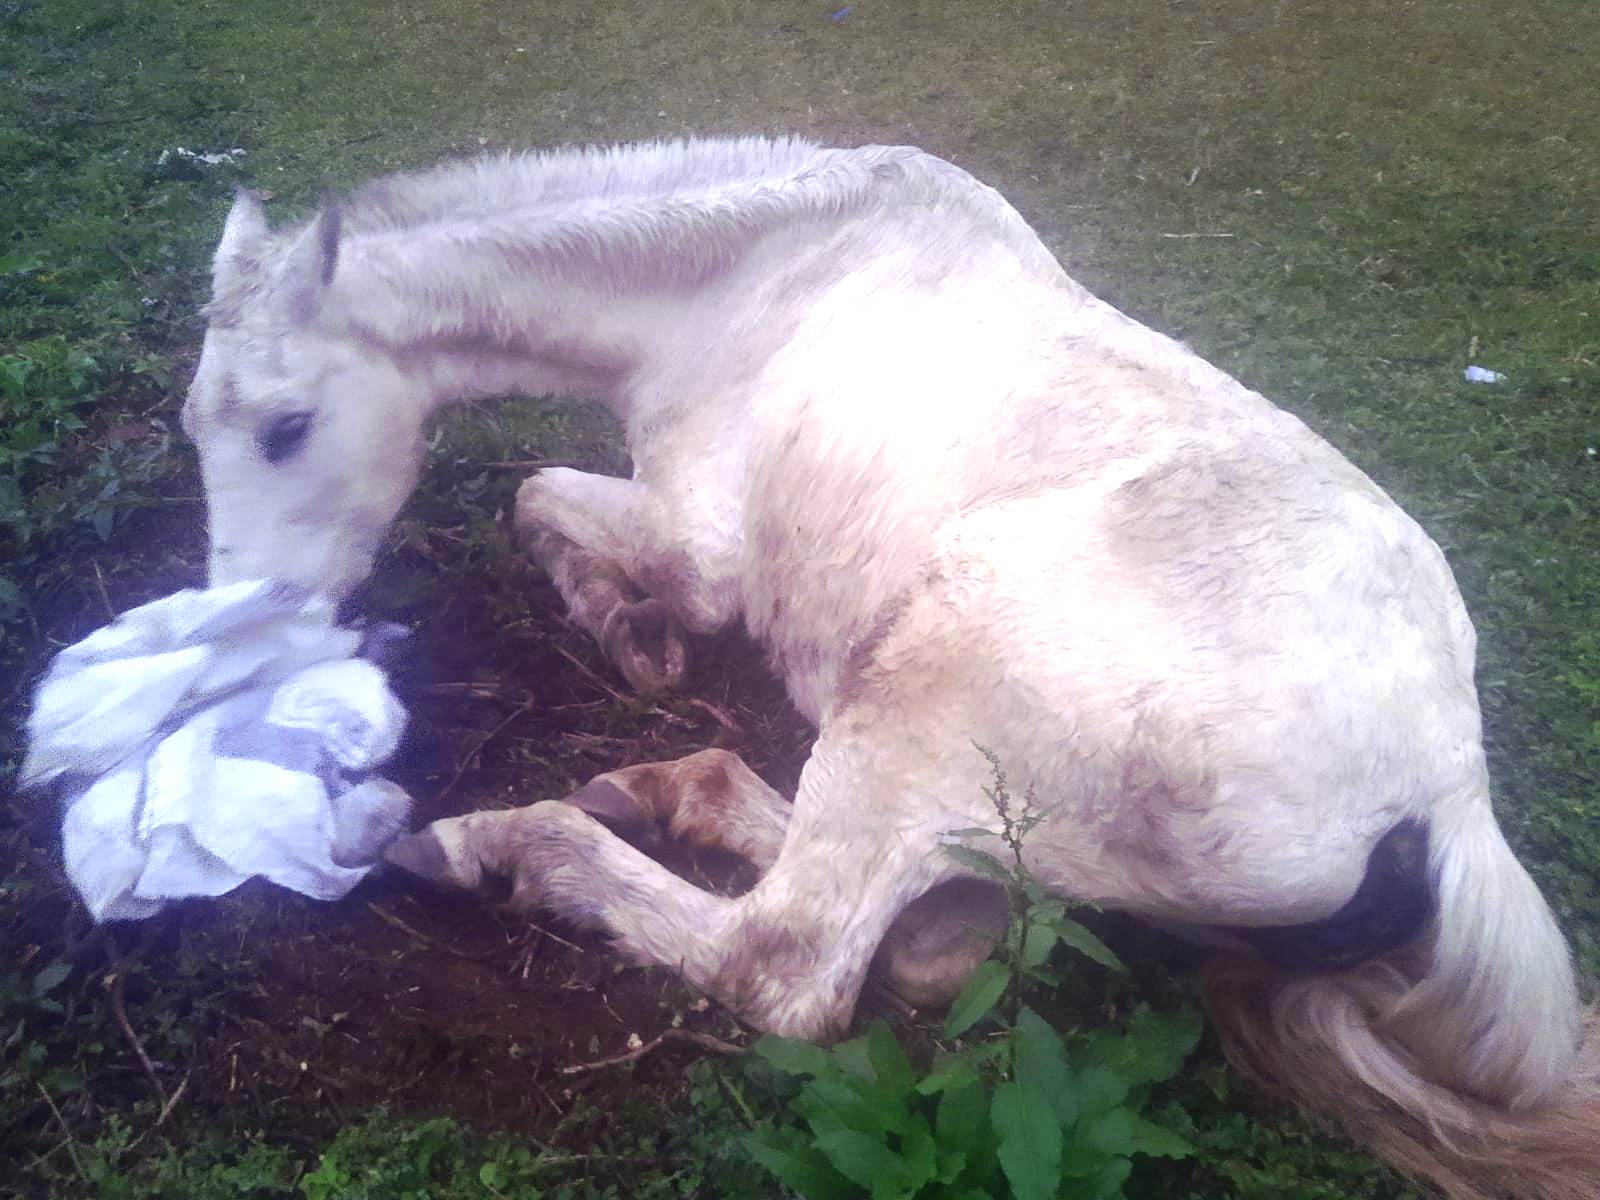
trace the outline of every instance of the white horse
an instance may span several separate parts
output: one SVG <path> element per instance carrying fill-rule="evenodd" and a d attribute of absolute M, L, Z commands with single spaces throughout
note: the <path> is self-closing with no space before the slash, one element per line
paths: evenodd
<path fill-rule="evenodd" d="M 238 198 L 216 253 L 210 326 L 183 422 L 198 445 L 209 505 L 213 580 L 276 575 L 340 595 L 368 574 L 381 537 L 415 482 L 430 415 L 463 396 L 563 393 L 603 397 L 625 422 L 636 471 L 629 480 L 547 469 L 522 485 L 518 524 L 582 625 L 640 689 L 680 683 L 691 636 L 743 619 L 820 733 L 791 807 L 729 754 L 613 771 L 567 799 L 437 822 L 392 854 L 417 873 L 464 886 L 509 875 L 516 899 L 607 930 L 630 959 L 670 967 L 760 1028 L 805 1036 L 841 1033 L 879 945 L 892 980 L 919 1000 L 949 995 L 984 952 L 1003 908 L 943 847 L 951 830 L 989 823 L 987 746 L 1046 816 L 1027 841 L 1029 869 L 1057 893 L 1180 926 L 1254 956 L 1213 976 L 1212 1012 L 1235 1057 L 1457 1196 L 1594 1197 L 1600 1175 L 1600 1069 L 1563 937 L 1493 820 L 1473 680 L 1474 634 L 1442 553 L 1380 489 L 1297 420 L 1176 344 L 1085 293 L 999 195 L 949 164 L 908 148 L 821 149 L 802 142 L 743 138 L 481 161 L 374 183 L 298 228 L 272 233 L 255 198 Z M 697 890 L 619 839 L 597 816 L 735 849 L 765 871 L 752 891 L 732 899 Z"/>

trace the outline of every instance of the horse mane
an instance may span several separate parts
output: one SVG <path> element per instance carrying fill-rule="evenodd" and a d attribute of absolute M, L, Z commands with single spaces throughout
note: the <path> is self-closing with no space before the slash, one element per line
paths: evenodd
<path fill-rule="evenodd" d="M 344 236 L 354 239 L 441 237 L 469 259 L 488 252 L 501 262 L 539 271 L 580 271 L 590 283 L 629 286 L 694 282 L 715 273 L 758 237 L 789 224 L 842 219 L 893 203 L 913 202 L 945 209 L 959 222 L 980 224 L 1014 246 L 1021 256 L 1051 261 L 1033 233 L 1002 197 L 961 170 L 911 147 L 872 146 L 846 150 L 822 148 L 799 138 L 738 137 L 677 140 L 611 147 L 588 147 L 480 158 L 383 178 L 363 186 L 338 205 Z"/>

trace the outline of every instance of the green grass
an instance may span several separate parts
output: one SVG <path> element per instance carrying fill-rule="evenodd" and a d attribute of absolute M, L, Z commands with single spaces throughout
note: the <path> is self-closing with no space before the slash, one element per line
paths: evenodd
<path fill-rule="evenodd" d="M 198 487 L 174 420 L 200 336 L 206 260 L 235 184 L 264 188 L 285 216 L 372 174 L 487 148 L 752 130 L 800 132 L 828 142 L 917 142 L 1004 190 L 1081 280 L 1147 323 L 1174 334 L 1306 419 L 1394 494 L 1447 549 L 1480 633 L 1479 681 L 1498 807 L 1513 843 L 1549 894 L 1588 971 L 1600 972 L 1600 241 L 1600 92 L 1592 84 L 1600 7 L 1573 0 L 1262 5 L 1258 0 L 1126 0 L 862 3 L 839 24 L 824 18 L 834 3 L 315 3 L 308 0 L 10 0 L 0 5 L 0 766 L 14 767 L 27 685 L 50 652 L 122 608 L 196 578 L 203 555 Z M 263 1095 L 233 1121 L 179 1104 L 163 1125 L 106 1007 L 106 973 L 55 969 L 71 918 L 50 862 L 48 817 L 7 796 L 0 811 L 0 1170 L 27 1195 L 108 1196 L 739 1194 L 752 1184 L 724 1148 L 767 1096 L 756 1083 L 704 1067 L 685 1085 L 682 1111 L 641 1106 L 625 1135 L 581 1119 L 537 1145 L 471 1129 L 450 1113 L 303 1112 L 291 1095 Z M 397 610 L 422 613 L 448 599 L 453 580 L 520 579 L 493 516 L 516 479 L 484 462 L 569 453 L 618 466 L 606 423 L 537 406 L 519 414 L 468 411 L 447 423 L 423 489 L 403 519 L 385 587 Z M 1239 1091 L 1206 1048 L 1162 1098 L 1197 1157 L 1134 1175 L 1129 1195 L 1382 1198 L 1404 1195 L 1390 1175 Z M 225 960 L 187 931 L 129 983 L 129 1015 L 156 1058 L 199 1069 L 198 1035 L 251 998 L 248 956 Z M 1173 1001 L 1182 985 L 1149 965 L 1117 984 L 1086 983 L 1087 1007 Z M 204 168 L 162 151 L 245 149 L 236 164 Z M 511 582 L 485 602 L 509 622 L 520 596 Z M 1464 383 L 1469 361 L 1504 372 L 1503 384 Z"/>

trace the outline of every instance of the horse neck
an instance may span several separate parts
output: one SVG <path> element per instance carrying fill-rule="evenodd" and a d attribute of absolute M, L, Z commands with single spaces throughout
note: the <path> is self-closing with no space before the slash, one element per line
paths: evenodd
<path fill-rule="evenodd" d="M 516 209 L 415 228 L 359 231 L 340 249 L 339 268 L 357 336 L 386 347 L 434 392 L 435 402 L 504 393 L 579 395 L 606 400 L 623 418 L 640 417 L 666 381 L 682 385 L 714 343 L 736 339 L 747 356 L 782 338 L 784 329 L 844 275 L 893 260 L 928 236 L 962 242 L 960 261 L 975 261 L 982 242 L 1026 272 L 1048 275 L 1060 270 L 1011 208 L 949 165 L 899 149 L 831 153 L 827 165 L 772 188 L 757 187 L 593 208 Z M 919 202 L 908 208 L 883 203 L 895 191 L 914 193 Z"/>
<path fill-rule="evenodd" d="M 423 382 L 434 406 L 482 397 L 510 394 L 577 396 L 614 401 L 621 395 L 623 382 L 649 352 L 638 332 L 644 323 L 627 315 L 632 305 L 607 297 L 578 280 L 558 279 L 534 270 L 517 271 L 469 245 L 449 254 L 426 245 L 396 246 L 393 239 L 373 239 L 377 244 L 354 243 L 341 253 L 339 285 L 345 325 L 356 340 L 385 352 L 412 378 Z"/>

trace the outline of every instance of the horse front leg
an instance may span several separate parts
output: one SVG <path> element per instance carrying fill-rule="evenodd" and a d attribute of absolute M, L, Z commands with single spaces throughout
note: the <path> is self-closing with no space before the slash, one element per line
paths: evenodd
<path fill-rule="evenodd" d="M 732 752 L 710 748 L 674 761 L 639 764 L 600 775 L 564 799 L 618 832 L 647 843 L 662 835 L 689 846 L 722 850 L 742 858 L 764 873 L 774 865 L 782 848 L 791 812 L 790 805 Z"/>
<path fill-rule="evenodd" d="M 733 614 L 732 587 L 717 580 L 726 574 L 707 565 L 707 553 L 695 550 L 693 521 L 677 513 L 669 522 L 661 499 L 640 482 L 551 467 L 527 479 L 518 491 L 514 519 L 523 546 L 552 577 L 575 623 L 593 637 L 635 690 L 646 695 L 680 688 L 686 680 L 691 660 L 688 630 L 706 634 L 726 624 Z M 659 532 L 666 527 L 677 531 L 670 541 Z"/>
<path fill-rule="evenodd" d="M 619 950 L 636 963 L 669 967 L 755 1027 L 794 1036 L 834 1038 L 845 1031 L 875 952 L 900 911 L 940 879 L 940 860 L 933 842 L 901 824 L 887 824 L 862 811 L 852 779 L 816 767 L 814 755 L 780 851 L 755 887 L 736 899 L 714 895 L 674 875 L 570 802 L 546 801 L 516 810 L 482 812 L 436 822 L 390 848 L 388 860 L 432 882 L 477 890 L 492 876 L 511 880 L 511 905 L 524 910 L 548 909 L 580 925 L 603 929 L 614 937 Z M 725 822 L 743 809 L 767 807 L 754 788 L 707 783 L 728 763 L 704 759 L 693 768 L 661 763 L 653 778 L 634 767 L 609 777 L 619 795 L 573 799 L 610 817 L 612 805 L 635 818 L 645 806 L 653 820 L 668 812 L 668 827 L 685 829 L 712 814 L 714 795 L 741 795 Z M 774 843 L 771 829 L 756 836 L 752 858 L 763 857 Z M 649 794 L 658 789 L 679 789 L 664 801 Z"/>

